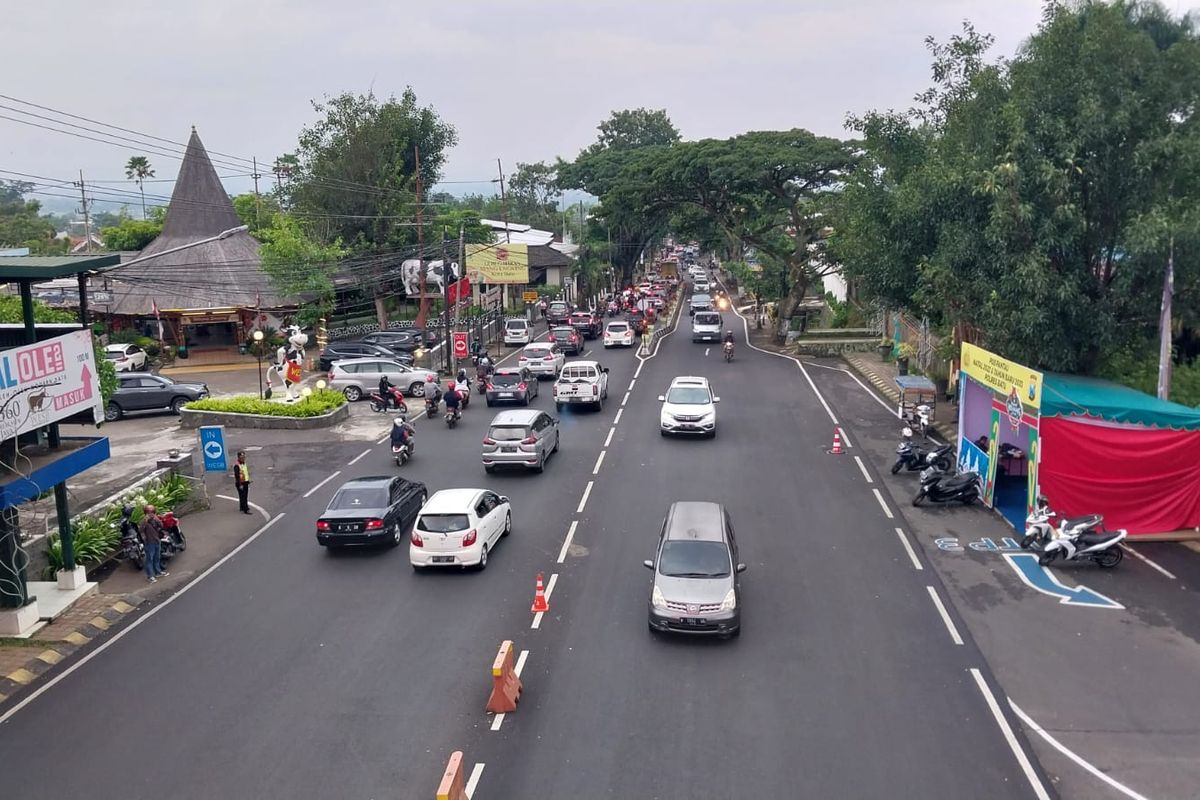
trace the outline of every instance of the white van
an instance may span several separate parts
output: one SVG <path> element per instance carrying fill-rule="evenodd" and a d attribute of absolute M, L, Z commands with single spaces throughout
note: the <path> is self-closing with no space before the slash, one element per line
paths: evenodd
<path fill-rule="evenodd" d="M 723 321 L 721 315 L 714 311 L 697 311 L 694 315 L 692 321 L 692 343 L 705 341 L 712 342 L 720 342 L 723 332 Z"/>
<path fill-rule="evenodd" d="M 523 319 L 510 319 L 505 322 L 504 339 L 505 345 L 514 345 L 519 346 L 529 344 L 532 339 L 531 327 L 527 320 Z"/>

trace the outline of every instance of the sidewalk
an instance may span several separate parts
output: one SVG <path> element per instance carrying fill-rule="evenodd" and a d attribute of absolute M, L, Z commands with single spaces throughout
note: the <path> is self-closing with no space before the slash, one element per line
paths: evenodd
<path fill-rule="evenodd" d="M 895 361 L 882 361 L 877 355 L 862 353 L 846 353 L 841 357 L 851 369 L 871 384 L 881 394 L 899 407 L 900 393 L 896 383 L 898 372 Z M 931 426 L 945 441 L 956 442 L 958 437 L 957 421 L 958 417 L 958 407 L 956 403 L 944 401 L 940 397 L 934 412 L 935 419 Z"/>

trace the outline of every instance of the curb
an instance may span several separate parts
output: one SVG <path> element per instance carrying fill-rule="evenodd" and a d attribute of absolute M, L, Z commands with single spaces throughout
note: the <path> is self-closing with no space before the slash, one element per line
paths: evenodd
<path fill-rule="evenodd" d="M 0 678 L 0 704 L 30 685 L 56 665 L 85 647 L 128 613 L 134 610 L 142 600 L 133 596 L 122 596 L 92 619 L 69 632 L 60 640 L 54 640 L 22 666 Z"/>

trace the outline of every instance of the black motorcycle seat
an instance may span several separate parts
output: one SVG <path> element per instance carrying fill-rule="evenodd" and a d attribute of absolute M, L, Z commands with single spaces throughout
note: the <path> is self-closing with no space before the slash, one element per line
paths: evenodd
<path fill-rule="evenodd" d="M 940 484 L 940 488 L 944 491 L 950 491 L 957 490 L 975 482 L 976 478 L 975 474 L 965 473 L 943 478 Z"/>
<path fill-rule="evenodd" d="M 1103 518 L 1101 514 L 1091 514 L 1078 517 L 1070 518 L 1063 520 L 1061 524 L 1066 528 L 1079 527 L 1090 528 L 1100 524 Z"/>
<path fill-rule="evenodd" d="M 1076 539 L 1076 542 L 1079 547 L 1089 547 L 1100 544 L 1113 538 L 1113 534 L 1097 533 L 1089 533 L 1080 534 Z"/>

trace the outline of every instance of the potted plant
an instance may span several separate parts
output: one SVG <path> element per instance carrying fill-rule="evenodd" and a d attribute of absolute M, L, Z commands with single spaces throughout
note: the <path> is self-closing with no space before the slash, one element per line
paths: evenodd
<path fill-rule="evenodd" d="M 899 375 L 907 375 L 908 373 L 910 359 L 917 354 L 914 347 L 907 343 L 901 343 L 898 347 L 896 353 L 896 362 Z"/>
<path fill-rule="evenodd" d="M 894 341 L 889 337 L 882 337 L 877 346 L 877 347 L 881 360 L 885 361 L 894 348 Z"/>
<path fill-rule="evenodd" d="M 926 375 L 931 379 L 935 386 L 936 392 L 938 397 L 944 398 L 948 396 L 949 374 L 949 365 L 939 357 L 934 357 L 925 371 Z"/>

